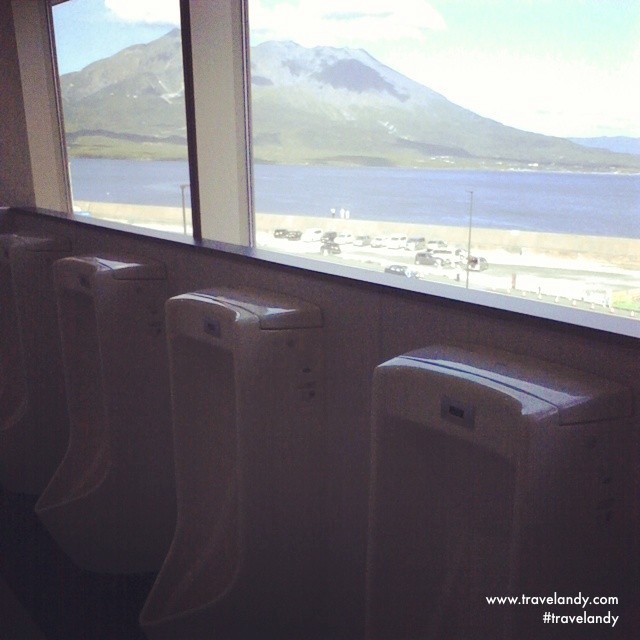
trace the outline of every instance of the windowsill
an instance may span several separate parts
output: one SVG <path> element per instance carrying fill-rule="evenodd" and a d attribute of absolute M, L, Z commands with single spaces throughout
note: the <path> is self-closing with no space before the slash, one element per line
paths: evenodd
<path fill-rule="evenodd" d="M 508 312 L 640 339 L 640 319 L 631 318 L 574 308 L 568 305 L 541 302 L 515 293 L 502 293 L 466 288 L 462 285 L 448 284 L 397 276 L 318 259 L 252 247 L 246 247 L 209 240 L 198 241 L 183 235 L 77 215 L 68 216 L 62 213 L 45 209 L 1 208 L 0 216 L 10 214 L 13 210 L 21 214 L 44 215 L 73 224 L 80 224 L 163 242 L 224 253 L 307 271 L 408 292 L 421 294 Z"/>

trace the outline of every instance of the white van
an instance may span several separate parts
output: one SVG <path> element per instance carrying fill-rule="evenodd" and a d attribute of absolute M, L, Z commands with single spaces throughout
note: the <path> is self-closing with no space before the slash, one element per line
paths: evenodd
<path fill-rule="evenodd" d="M 336 237 L 334 241 L 338 244 L 349 244 L 353 243 L 353 236 L 352 234 L 347 232 L 342 232 L 344 233 L 339 233 Z"/>
<path fill-rule="evenodd" d="M 319 228 L 311 228 L 306 230 L 302 233 L 301 240 L 304 242 L 313 242 L 320 241 L 323 234 L 323 230 Z"/>
<path fill-rule="evenodd" d="M 409 251 L 418 251 L 424 249 L 426 245 L 426 238 L 422 236 L 413 236 L 408 238 L 405 245 L 405 249 Z"/>
<path fill-rule="evenodd" d="M 387 248 L 392 249 L 404 249 L 407 241 L 407 236 L 400 234 L 394 234 L 389 237 L 387 244 Z"/>

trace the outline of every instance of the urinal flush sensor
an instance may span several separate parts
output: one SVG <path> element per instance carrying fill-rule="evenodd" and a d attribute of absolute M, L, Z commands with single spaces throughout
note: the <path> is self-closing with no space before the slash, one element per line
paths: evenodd
<path fill-rule="evenodd" d="M 443 420 L 449 421 L 462 427 L 473 430 L 475 421 L 475 406 L 468 404 L 463 401 L 457 399 L 453 399 L 447 395 L 443 395 L 441 399 L 441 408 L 440 415 Z"/>

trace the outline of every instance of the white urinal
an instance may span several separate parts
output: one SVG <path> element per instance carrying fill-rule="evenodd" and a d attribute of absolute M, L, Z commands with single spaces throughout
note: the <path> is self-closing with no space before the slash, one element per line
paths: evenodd
<path fill-rule="evenodd" d="M 57 542 L 76 564 L 88 570 L 112 573 L 135 573 L 159 569 L 168 548 L 175 523 L 175 503 L 168 367 L 164 326 L 164 303 L 166 299 L 166 279 L 164 265 L 155 262 L 95 257 L 76 257 L 60 260 L 54 265 L 70 422 L 69 446 L 63 460 L 36 505 L 36 513 Z"/>
<path fill-rule="evenodd" d="M 601 625 L 543 624 L 544 609 L 559 615 L 585 613 L 580 606 L 488 605 L 487 596 L 616 595 L 624 599 L 629 583 L 630 524 L 625 457 L 629 443 L 631 396 L 619 385 L 564 367 L 503 352 L 476 348 L 432 347 L 397 357 L 376 368 L 374 378 L 372 469 L 367 577 L 367 640 L 439 640 L 551 638 L 629 638 Z M 607 607 L 589 607 L 587 614 L 607 614 Z"/>
<path fill-rule="evenodd" d="M 53 262 L 69 254 L 70 242 L 67 238 L 31 237 L 2 233 L 0 242 L 0 482 L 6 490 L 21 493 L 39 495 L 51 477 L 65 452 L 68 439 L 68 423 L 52 267 Z"/>
<path fill-rule="evenodd" d="M 182 640 L 225 638 L 305 638 L 319 604 L 322 527 L 320 496 L 322 444 L 322 417 L 321 314 L 316 306 L 275 294 L 216 290 L 183 295 L 167 301 L 167 318 L 171 371 L 178 508 L 176 532 L 169 552 L 139 619 L 148 638 Z"/>

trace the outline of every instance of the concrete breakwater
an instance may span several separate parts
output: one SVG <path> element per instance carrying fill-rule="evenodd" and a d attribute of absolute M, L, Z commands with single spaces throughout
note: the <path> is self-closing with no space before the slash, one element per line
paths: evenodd
<path fill-rule="evenodd" d="M 553 253 L 569 255 L 588 255 L 627 264 L 640 264 L 640 239 L 604 237 L 600 236 L 559 234 L 514 230 L 500 230 L 477 227 L 472 227 L 471 232 L 471 248 L 479 250 L 505 249 L 509 251 L 519 252 L 525 249 L 542 253 Z M 386 236 L 400 233 L 409 236 L 424 237 L 428 240 L 443 240 L 450 244 L 466 248 L 469 240 L 469 227 L 461 227 L 421 224 L 326 218 L 287 215 L 257 214 L 257 229 L 265 231 L 272 231 L 277 228 L 282 228 L 302 230 L 315 227 L 328 231 L 347 232 L 357 235 Z"/>
<path fill-rule="evenodd" d="M 640 263 L 640 239 L 583 235 L 572 235 L 515 230 L 498 230 L 473 226 L 471 230 L 471 248 L 477 250 L 504 249 L 515 252 L 526 250 L 570 256 L 589 256 L 614 262 L 620 266 L 637 267 Z M 348 232 L 355 235 L 384 236 L 399 234 L 410 236 L 422 236 L 429 240 L 441 239 L 450 244 L 466 248 L 469 240 L 469 228 L 426 224 L 405 223 L 322 217 L 256 213 L 256 229 L 260 232 L 272 233 L 277 228 L 303 231 L 310 228 L 320 228 L 325 231 Z M 141 224 L 148 226 L 175 227 L 175 231 L 183 231 L 183 212 L 181 208 L 130 204 L 76 201 L 76 206 L 96 217 L 131 224 Z M 183 211 L 190 227 L 190 208 Z"/>

